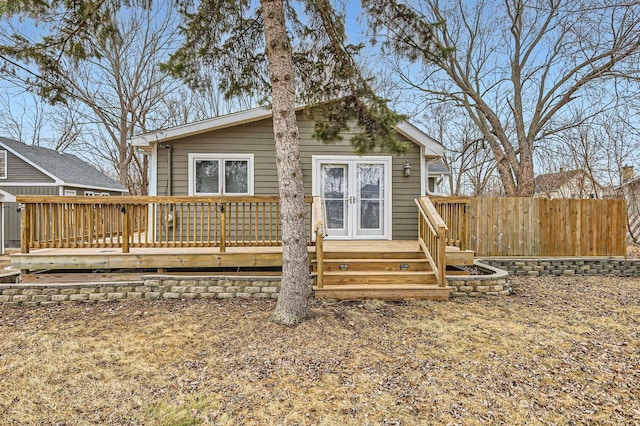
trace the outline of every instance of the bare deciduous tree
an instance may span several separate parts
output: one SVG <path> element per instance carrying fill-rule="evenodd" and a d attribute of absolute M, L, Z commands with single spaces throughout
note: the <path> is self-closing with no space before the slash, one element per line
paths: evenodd
<path fill-rule="evenodd" d="M 100 30 L 83 28 L 81 24 L 55 20 L 56 10 L 33 12 L 39 20 L 46 23 L 45 28 L 53 34 L 65 33 L 65 25 L 70 25 L 69 31 L 80 27 L 85 35 L 77 45 L 64 38 L 60 41 L 36 42 L 29 39 L 35 35 L 21 28 L 5 29 L 0 33 L 0 40 L 15 57 L 1 56 L 11 80 L 44 96 L 55 103 L 55 120 L 50 120 L 50 127 L 60 126 L 56 142 L 47 144 L 52 148 L 63 149 L 79 139 L 82 130 L 83 147 L 76 143 L 73 149 L 109 174 L 113 175 L 134 194 L 147 193 L 146 159 L 138 156 L 127 140 L 136 133 L 147 130 L 147 124 L 154 116 L 159 117 L 166 111 L 164 100 L 180 84 L 161 70 L 159 65 L 175 47 L 178 24 L 176 15 L 166 3 L 154 8 L 139 8 L 135 7 L 111 8 L 101 3 L 97 6 L 100 11 Z M 26 142 L 39 143 L 43 138 L 29 138 L 23 136 L 19 138 Z M 20 43 L 24 43 L 23 51 L 30 52 L 30 56 L 20 56 Z M 89 8 L 90 17 L 96 17 L 98 13 Z M 39 67 L 30 68 L 34 61 Z"/>
<path fill-rule="evenodd" d="M 637 78 L 640 71 L 634 64 L 640 49 L 640 6 L 637 2 L 565 0 L 526 0 L 508 1 L 420 0 L 410 4 L 395 0 L 368 0 L 366 4 L 369 14 L 379 29 L 375 35 L 385 37 L 386 45 L 403 57 L 422 65 L 397 69 L 405 82 L 424 93 L 428 101 L 450 101 L 463 108 L 481 132 L 492 151 L 506 195 L 532 195 L 534 191 L 534 150 L 552 136 L 576 124 L 566 112 L 568 106 L 591 91 L 600 95 L 601 102 L 616 93 L 607 93 L 608 83 L 617 78 Z M 437 47 L 450 53 L 444 58 L 435 54 L 432 44 L 422 42 L 435 38 Z M 584 116 L 589 116 L 602 109 L 600 102 L 589 107 Z"/>
<path fill-rule="evenodd" d="M 0 130 L 3 136 L 17 140 L 39 145 L 43 142 L 41 135 L 45 117 L 46 117 L 45 106 L 38 96 L 26 93 L 20 90 L 16 94 L 17 88 L 12 90 L 6 89 L 0 98 L 0 106 L 3 112 L 0 116 Z M 20 98 L 21 102 L 15 102 L 15 98 Z"/>
<path fill-rule="evenodd" d="M 474 124 L 463 112 L 451 105 L 443 103 L 428 108 L 425 117 L 425 126 L 428 132 L 438 140 L 446 142 L 445 156 L 444 160 L 450 171 L 449 180 L 449 187 L 452 195 L 466 195 L 479 196 L 485 194 L 492 177 L 495 177 L 495 162 L 483 136 Z"/>
<path fill-rule="evenodd" d="M 69 57 L 63 69 L 66 73 L 58 78 L 65 79 L 68 89 L 88 110 L 85 115 L 96 118 L 91 146 L 98 159 L 97 164 L 107 162 L 116 170 L 119 181 L 135 194 L 145 193 L 147 185 L 144 159 L 137 158 L 134 150 L 128 141 L 135 133 L 147 130 L 147 121 L 155 114 L 159 114 L 166 96 L 177 87 L 177 83 L 159 69 L 159 64 L 173 48 L 172 44 L 177 22 L 167 9 L 131 9 L 121 16 L 112 16 L 119 29 L 104 40 L 93 40 L 94 49 L 102 56 L 79 61 Z"/>

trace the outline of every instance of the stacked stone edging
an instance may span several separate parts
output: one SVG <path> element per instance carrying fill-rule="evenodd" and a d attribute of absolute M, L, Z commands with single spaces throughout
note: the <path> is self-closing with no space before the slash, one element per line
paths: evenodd
<path fill-rule="evenodd" d="M 65 303 L 89 303 L 139 299 L 256 298 L 278 298 L 281 278 L 277 276 L 203 276 L 150 275 L 143 277 L 142 281 L 45 284 L 0 283 L 0 303 L 19 305 L 47 305 Z M 511 293 L 511 286 L 508 279 L 508 274 L 533 276 L 586 275 L 598 275 L 628 277 L 640 277 L 640 259 L 602 258 L 485 258 L 480 261 L 476 260 L 475 267 L 489 273 L 485 275 L 457 276 L 446 276 L 452 296 L 503 296 Z M 6 281 L 14 280 L 16 274 L 12 274 Z"/>
<path fill-rule="evenodd" d="M 278 298 L 281 280 L 281 276 L 185 276 L 163 275 L 144 276 L 145 283 L 150 289 L 146 298 L 152 299 L 156 298 L 171 299 L 218 298 Z"/>
<path fill-rule="evenodd" d="M 21 284 L 17 283 L 7 284 L 0 284 L 0 303 L 7 304 L 34 305 L 47 305 L 78 302 L 89 303 L 115 301 L 134 299 L 166 299 L 227 298 L 277 298 L 279 294 L 281 278 L 269 276 L 189 276 L 151 275 L 143 277 L 142 281 L 78 283 L 66 284 Z"/>
<path fill-rule="evenodd" d="M 128 299 L 143 299 L 147 290 L 142 281 L 127 281 L 125 282 L 108 282 L 61 284 L 0 284 L 0 303 L 7 304 L 38 305 L 50 305 L 54 304 L 84 302 L 89 303 L 103 301 L 114 301 Z"/>
<path fill-rule="evenodd" d="M 487 275 L 455 275 L 447 276 L 447 283 L 451 290 L 451 296 L 505 296 L 511 294 L 511 286 L 508 280 L 509 272 L 478 261 L 474 262 L 474 267 Z"/>
<path fill-rule="evenodd" d="M 575 258 L 567 257 L 565 258 L 488 258 L 481 259 L 484 263 L 507 271 L 513 275 L 546 276 L 577 275 L 593 275 L 627 277 L 640 277 L 640 259 L 604 258 L 605 257 L 583 258 L 585 257 Z"/>

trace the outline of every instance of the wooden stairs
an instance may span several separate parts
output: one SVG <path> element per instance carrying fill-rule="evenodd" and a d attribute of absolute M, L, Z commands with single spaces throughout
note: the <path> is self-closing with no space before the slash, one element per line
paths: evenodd
<path fill-rule="evenodd" d="M 414 300 L 418 299 L 435 300 L 448 300 L 450 292 L 448 287 L 438 286 L 436 278 L 423 252 L 418 249 L 417 243 L 401 246 L 395 245 L 389 246 L 383 242 L 368 241 L 368 248 L 358 247 L 351 250 L 344 247 L 334 250 L 326 246 L 323 258 L 323 287 L 314 286 L 315 298 L 329 298 L 351 300 L 371 298 L 389 300 Z M 314 259 L 312 266 L 312 273 L 317 274 L 317 264 Z"/>

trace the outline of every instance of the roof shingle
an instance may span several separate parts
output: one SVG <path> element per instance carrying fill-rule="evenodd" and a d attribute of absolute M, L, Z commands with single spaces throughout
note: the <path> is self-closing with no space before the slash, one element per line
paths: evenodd
<path fill-rule="evenodd" d="M 67 153 L 62 153 L 46 148 L 33 145 L 28 145 L 18 141 L 0 137 L 0 145 L 4 145 L 8 149 L 13 151 L 47 172 L 64 182 L 65 185 L 101 188 L 116 191 L 128 192 L 125 187 L 99 171 L 95 167 L 75 156 Z"/>

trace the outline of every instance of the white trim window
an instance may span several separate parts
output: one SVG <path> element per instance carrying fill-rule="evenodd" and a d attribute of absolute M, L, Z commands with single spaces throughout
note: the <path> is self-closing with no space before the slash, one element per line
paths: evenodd
<path fill-rule="evenodd" d="M 76 190 L 65 189 L 64 192 L 64 196 L 76 196 Z"/>
<path fill-rule="evenodd" d="M 254 195 L 254 154 L 207 154 L 189 153 L 188 158 L 188 175 L 189 195 L 203 196 L 210 195 Z"/>
<path fill-rule="evenodd" d="M 0 153 L 0 179 L 7 179 L 7 170 L 8 166 L 7 161 L 7 151 L 5 150 L 1 150 Z"/>

